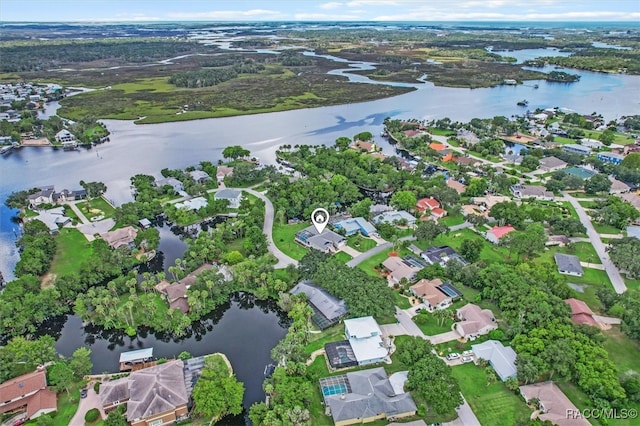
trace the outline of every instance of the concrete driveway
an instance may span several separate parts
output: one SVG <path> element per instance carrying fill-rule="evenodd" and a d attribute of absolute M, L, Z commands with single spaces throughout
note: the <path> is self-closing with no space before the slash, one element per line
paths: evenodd
<path fill-rule="evenodd" d="M 93 388 L 93 381 L 88 385 L 88 393 L 86 398 L 81 399 L 77 410 L 74 416 L 70 421 L 69 426 L 84 426 L 85 424 L 84 415 L 85 417 L 86 412 L 93 408 L 98 408 L 103 419 L 105 419 L 106 415 L 100 403 L 99 396 L 95 392 Z"/>
<path fill-rule="evenodd" d="M 410 315 L 405 312 L 405 311 L 400 309 L 396 306 L 396 312 L 395 316 L 407 332 L 408 335 L 420 337 L 424 339 L 427 337 L 424 334 L 420 329 L 413 321 Z"/>
<path fill-rule="evenodd" d="M 594 248 L 597 253 L 606 272 L 616 292 L 620 294 L 624 293 L 627 289 L 626 285 L 618 269 L 613 263 L 606 252 L 605 247 L 601 240 L 600 236 L 596 231 L 591 222 L 590 218 L 577 200 L 566 192 L 561 192 L 565 200 L 569 201 L 576 211 L 581 222 L 587 230 L 587 234 Z"/>
<path fill-rule="evenodd" d="M 433 344 L 437 344 L 456 340 L 460 338 L 460 335 L 455 331 L 451 331 L 443 333 L 432 336 L 428 336 L 429 341 Z"/>
<path fill-rule="evenodd" d="M 458 418 L 451 422 L 443 423 L 444 426 L 481 426 L 479 421 L 471 409 L 467 402 L 463 396 L 463 404 L 459 407 L 455 409 L 458 414 Z"/>

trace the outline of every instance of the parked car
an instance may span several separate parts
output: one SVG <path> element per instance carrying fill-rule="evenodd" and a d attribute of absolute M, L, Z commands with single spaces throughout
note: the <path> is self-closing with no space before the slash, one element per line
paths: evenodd
<path fill-rule="evenodd" d="M 465 350 L 462 354 L 463 356 L 467 356 L 469 357 L 473 356 L 473 351 L 471 350 Z"/>
<path fill-rule="evenodd" d="M 423 308 L 419 308 L 414 311 L 417 313 L 417 314 L 422 312 L 423 310 Z"/>
<path fill-rule="evenodd" d="M 473 358 L 470 356 L 463 356 L 461 360 L 462 363 L 468 363 L 473 361 Z"/>
<path fill-rule="evenodd" d="M 80 398 L 85 398 L 87 397 L 88 389 L 86 388 L 82 388 L 80 391 Z"/>
<path fill-rule="evenodd" d="M 460 354 L 456 353 L 451 353 L 446 356 L 447 361 L 448 360 L 454 360 L 460 358 Z"/>

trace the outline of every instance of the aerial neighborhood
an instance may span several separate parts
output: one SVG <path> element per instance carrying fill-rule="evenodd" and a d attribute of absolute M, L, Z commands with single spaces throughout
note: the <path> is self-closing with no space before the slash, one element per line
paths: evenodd
<path fill-rule="evenodd" d="M 223 424 L 338 426 L 366 424 L 390 426 L 623 426 L 639 424 L 640 377 L 640 115 L 566 109 L 562 98 L 541 100 L 550 87 L 562 92 L 592 79 L 615 77 L 600 91 L 617 90 L 640 74 L 638 30 L 564 31 L 539 34 L 533 28 L 491 34 L 404 28 L 380 39 L 377 25 L 284 25 L 208 26 L 201 23 L 153 26 L 111 24 L 83 31 L 65 23 L 44 34 L 28 23 L 11 40 L 1 37 L 0 112 L 0 162 L 17 170 L 37 167 L 39 176 L 3 175 L 0 232 L 0 282 L 0 424 L 9 426 Z M 465 102 L 490 90 L 503 96 L 478 117 L 463 121 L 399 106 L 356 119 L 338 109 L 344 97 L 359 108 L 414 92 L 420 105 L 445 85 L 448 97 L 465 86 Z M 529 60 L 507 56 L 522 49 L 522 35 L 527 49 L 568 55 Z M 207 144 L 197 145 L 179 122 L 194 119 Z M 505 98 L 525 90 L 529 97 L 494 115 Z M 392 2 L 323 3 L 322 11 Z M 330 115 L 326 127 L 288 112 Z M 160 127 L 177 141 L 148 139 Z M 22 45 L 30 46 L 43 58 L 32 64 Z M 142 148 L 123 144 L 127 134 L 137 134 Z M 286 115 L 296 132 L 277 126 Z M 132 160 L 140 168 L 109 169 Z M 56 68 L 56 83 L 41 83 Z M 560 70 L 590 70 L 582 76 Z"/>

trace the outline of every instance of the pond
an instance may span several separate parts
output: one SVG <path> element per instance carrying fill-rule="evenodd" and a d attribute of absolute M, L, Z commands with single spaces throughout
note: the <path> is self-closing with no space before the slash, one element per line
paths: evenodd
<path fill-rule="evenodd" d="M 176 357 L 183 351 L 187 351 L 193 356 L 199 356 L 217 352 L 224 353 L 230 361 L 237 377 L 246 386 L 243 404 L 246 410 L 254 403 L 264 400 L 265 395 L 262 389 L 265 367 L 272 362 L 270 355 L 271 349 L 285 336 L 289 322 L 287 315 L 271 300 L 265 301 L 257 300 L 252 294 L 240 292 L 231 296 L 229 302 L 217 309 L 204 319 L 193 324 L 185 337 L 177 339 L 165 334 L 142 330 L 134 339 L 121 332 L 93 326 L 84 326 L 80 318 L 73 314 L 55 319 L 42 327 L 41 332 L 53 335 L 56 339 L 56 349 L 62 356 L 69 356 L 78 348 L 83 346 L 92 349 L 93 374 L 119 371 L 119 353 L 144 348 L 153 348 L 153 355 L 157 358 L 169 358 Z M 244 418 L 240 416 L 236 418 L 226 419 L 225 424 L 245 424 Z"/>

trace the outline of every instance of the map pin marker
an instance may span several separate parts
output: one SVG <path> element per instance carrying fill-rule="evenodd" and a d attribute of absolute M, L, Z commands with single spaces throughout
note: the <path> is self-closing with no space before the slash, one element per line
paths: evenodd
<path fill-rule="evenodd" d="M 312 212 L 311 216 L 311 220 L 318 234 L 321 234 L 327 226 L 329 218 L 329 213 L 326 209 L 322 208 L 317 208 Z"/>

